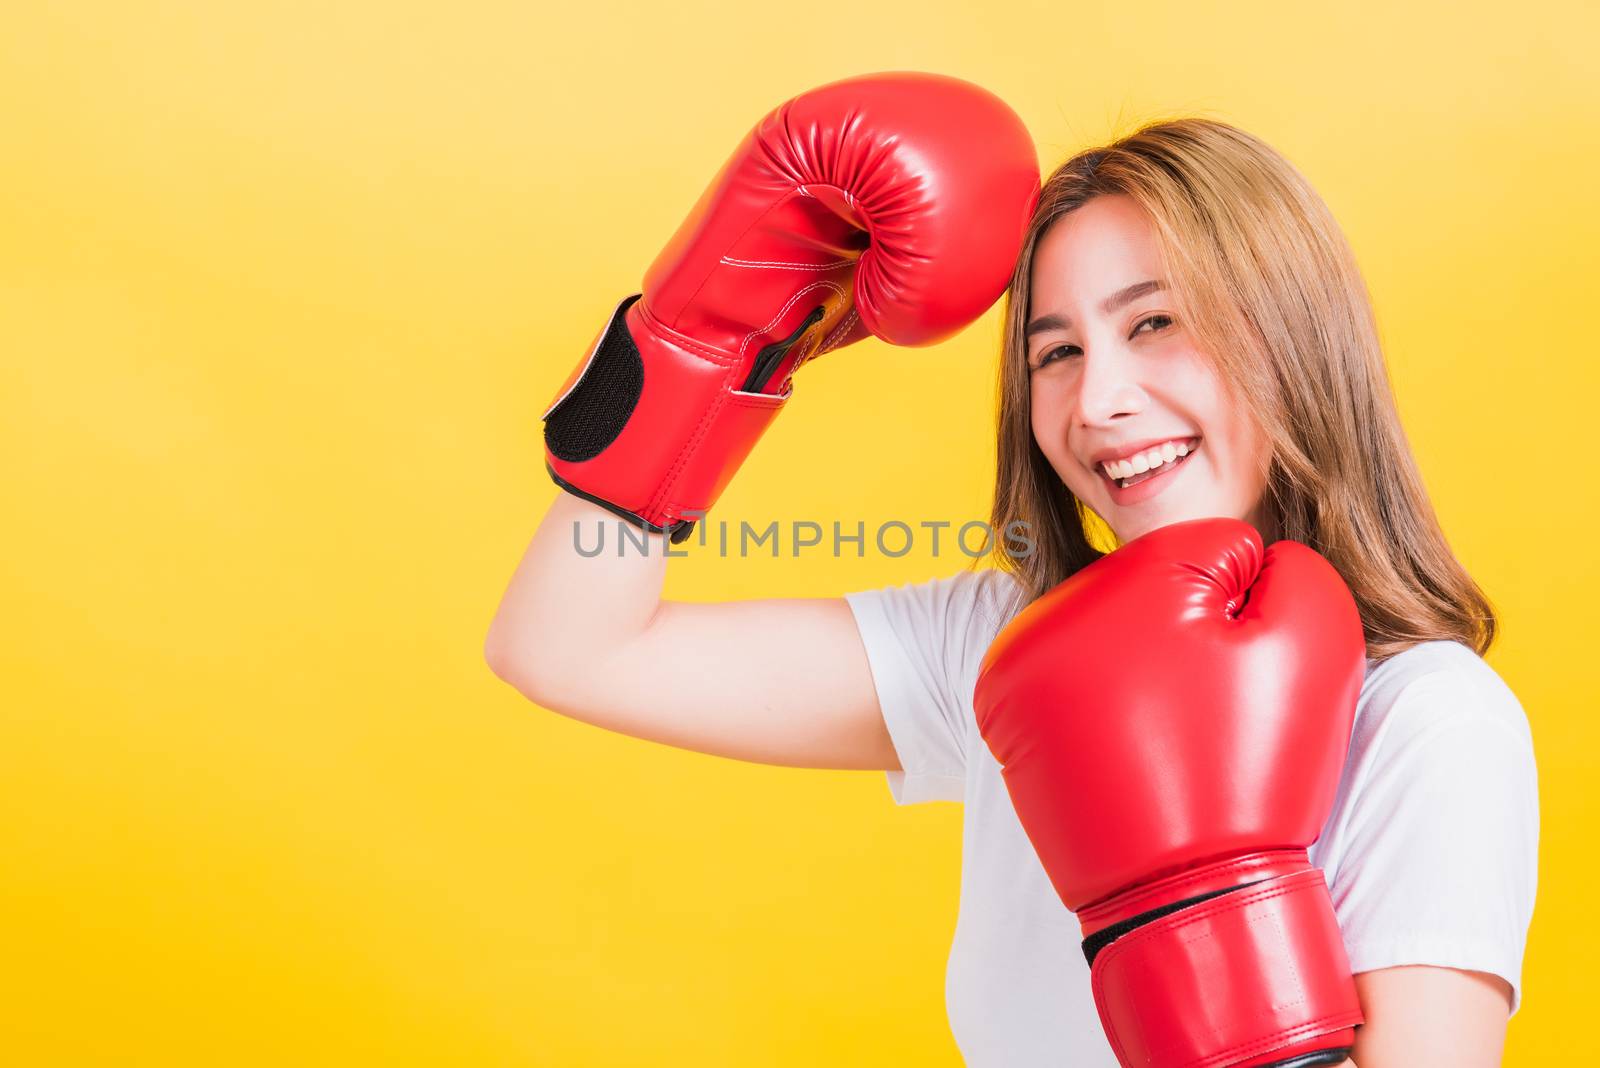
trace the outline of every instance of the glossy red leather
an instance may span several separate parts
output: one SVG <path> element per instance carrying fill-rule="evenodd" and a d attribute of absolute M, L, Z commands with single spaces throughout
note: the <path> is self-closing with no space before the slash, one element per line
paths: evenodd
<path fill-rule="evenodd" d="M 1098 951 L 1090 975 L 1103 1026 L 1121 1064 L 1168 1067 L 1274 1063 L 1293 1053 L 1349 1045 L 1362 1017 L 1324 876 L 1305 859 L 1332 806 L 1365 669 L 1363 629 L 1353 598 L 1332 565 L 1306 546 L 1283 540 L 1265 548 L 1253 526 L 1217 517 L 1171 524 L 1129 542 L 1036 600 L 1004 629 L 984 657 L 974 698 L 980 731 L 1002 767 L 1014 807 L 1062 901 L 1076 913 L 1086 938 L 1157 908 L 1215 891 L 1220 894 L 1136 927 Z"/>
<path fill-rule="evenodd" d="M 645 387 L 621 434 L 595 457 L 573 461 L 545 452 L 556 479 L 655 528 L 669 528 L 710 507 L 788 397 L 793 372 L 811 357 L 872 335 L 895 345 L 926 345 L 945 339 L 985 312 L 1008 284 L 1040 186 L 1036 152 L 1022 121 L 997 97 L 970 83 L 940 75 L 900 72 L 850 78 L 803 94 L 772 111 L 746 136 L 643 277 L 642 298 L 607 328 L 629 330 L 643 362 Z M 824 311 L 753 393 L 742 392 L 758 352 L 791 336 L 817 307 Z M 545 414 L 549 418 L 572 392 L 594 359 L 594 346 Z"/>

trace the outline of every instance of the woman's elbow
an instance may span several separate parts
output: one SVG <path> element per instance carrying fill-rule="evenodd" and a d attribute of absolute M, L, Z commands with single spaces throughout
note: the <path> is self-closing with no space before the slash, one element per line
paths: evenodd
<path fill-rule="evenodd" d="M 491 629 L 484 642 L 484 656 L 486 664 L 496 677 L 513 687 L 531 701 L 544 707 L 555 707 L 551 702 L 561 687 L 555 676 L 555 665 L 536 655 L 529 643 L 514 636 Z"/>

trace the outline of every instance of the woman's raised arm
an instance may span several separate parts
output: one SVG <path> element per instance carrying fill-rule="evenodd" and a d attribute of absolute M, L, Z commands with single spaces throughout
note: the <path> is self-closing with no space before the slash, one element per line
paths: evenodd
<path fill-rule="evenodd" d="M 615 548 L 619 521 L 602 508 L 562 492 L 549 509 L 510 582 L 484 644 L 487 661 L 496 674 L 539 705 L 598 727 L 678 747 L 748 761 L 800 767 L 898 770 L 899 764 L 878 705 L 868 663 L 851 611 L 843 598 L 770 599 L 716 603 L 671 602 L 661 600 L 666 564 L 663 536 L 629 529 L 629 535 L 648 540 L 648 554 L 628 542 L 620 555 Z M 590 548 L 605 525 L 607 551 L 589 557 L 578 552 L 575 529 Z"/>

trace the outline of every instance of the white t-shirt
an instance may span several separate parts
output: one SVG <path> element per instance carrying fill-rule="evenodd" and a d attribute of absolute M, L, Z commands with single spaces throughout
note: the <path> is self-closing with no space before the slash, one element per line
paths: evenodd
<path fill-rule="evenodd" d="M 1324 870 L 1354 972 L 1412 963 L 1482 971 L 1503 977 L 1513 988 L 1513 1012 L 1520 1003 L 1522 959 L 1535 896 L 1539 821 L 1536 770 L 1528 722 L 1517 698 L 1476 652 L 1457 642 L 1436 641 L 1415 646 L 1375 667 L 1370 660 L 1333 809 L 1308 856 Z M 1002 625 L 1019 610 L 1019 584 L 1006 572 L 984 570 L 926 582 L 847 595 L 867 652 L 882 711 L 904 771 L 888 773 L 890 791 L 899 805 L 945 799 L 965 803 L 960 906 L 946 977 L 946 1004 L 953 1035 L 968 1064 L 979 1068 L 1031 1068 L 1035 1066 L 1117 1066 L 1095 1012 L 1077 918 L 1060 902 L 1015 814 L 1000 768 L 977 730 L 972 698 L 981 659 Z"/>

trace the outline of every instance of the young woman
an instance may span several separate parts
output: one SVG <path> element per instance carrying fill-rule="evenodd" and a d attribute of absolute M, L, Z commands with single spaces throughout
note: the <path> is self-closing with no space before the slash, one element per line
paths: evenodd
<path fill-rule="evenodd" d="M 1520 964 L 1534 900 L 1538 825 L 1536 777 L 1527 721 L 1515 697 L 1482 658 L 1496 633 L 1490 604 L 1448 550 L 1399 424 L 1364 287 L 1337 224 L 1301 176 L 1263 142 L 1219 122 L 1159 123 L 1070 160 L 1046 180 L 1012 276 L 1001 384 L 994 529 L 1026 522 L 1035 552 L 1017 557 L 999 540 L 992 569 L 838 598 L 699 604 L 662 601 L 662 536 L 649 552 L 585 557 L 574 549 L 573 525 L 616 524 L 606 508 L 568 493 L 555 500 L 512 580 L 485 647 L 492 668 L 536 703 L 608 729 L 708 753 L 793 767 L 885 769 L 896 802 L 964 801 L 962 901 L 947 977 L 948 1010 L 956 1041 L 971 1065 L 1115 1065 L 1094 1010 L 1077 922 L 1062 906 L 1016 818 L 998 766 L 976 730 L 972 698 L 980 660 L 996 634 L 1020 608 L 1115 545 L 1179 520 L 1224 515 L 1252 523 L 1266 541 L 1297 539 L 1334 564 L 1356 599 L 1366 631 L 1368 665 L 1335 804 L 1310 859 L 1324 869 L 1366 1017 L 1352 1057 L 1359 1065 L 1498 1065 L 1507 1021 L 1520 1002 Z"/>

